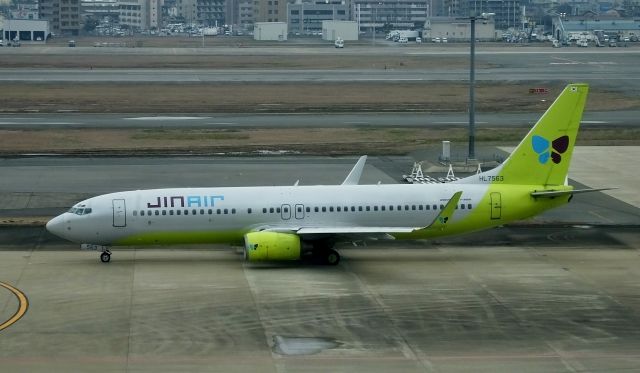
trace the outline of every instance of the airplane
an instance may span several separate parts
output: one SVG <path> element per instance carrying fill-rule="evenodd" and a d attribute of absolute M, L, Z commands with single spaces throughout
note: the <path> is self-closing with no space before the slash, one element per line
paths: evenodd
<path fill-rule="evenodd" d="M 244 246 L 244 258 L 249 262 L 298 260 L 309 257 L 322 264 L 337 265 L 341 255 L 333 248 L 336 242 L 356 242 L 374 239 L 424 239 L 472 232 L 531 217 L 549 209 L 568 203 L 574 194 L 604 190 L 609 188 L 576 190 L 568 184 L 568 170 L 588 91 L 587 84 L 568 84 L 562 92 L 506 160 L 496 168 L 445 184 L 391 184 L 359 185 L 367 156 L 361 157 L 341 185 L 285 186 L 156 189 L 117 192 L 93 197 L 78 203 L 46 224 L 46 230 L 60 237 L 81 244 L 81 248 L 100 251 L 101 262 L 110 262 L 112 246 L 136 245 L 226 243 Z"/>

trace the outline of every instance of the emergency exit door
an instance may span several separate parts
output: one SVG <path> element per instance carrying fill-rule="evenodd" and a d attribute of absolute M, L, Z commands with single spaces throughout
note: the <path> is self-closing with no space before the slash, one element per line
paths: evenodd
<path fill-rule="evenodd" d="M 113 227 L 126 227 L 126 208 L 124 199 L 112 199 L 113 213 Z"/>

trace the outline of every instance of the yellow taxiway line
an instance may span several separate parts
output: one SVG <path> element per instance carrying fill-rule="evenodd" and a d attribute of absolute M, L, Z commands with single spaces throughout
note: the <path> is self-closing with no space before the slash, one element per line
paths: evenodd
<path fill-rule="evenodd" d="M 0 282 L 0 286 L 5 288 L 12 292 L 15 295 L 19 302 L 19 306 L 17 311 L 13 315 L 13 316 L 6 321 L 0 324 L 0 331 L 5 329 L 12 325 L 25 315 L 28 309 L 29 305 L 28 299 L 25 294 L 18 289 L 6 283 Z"/>

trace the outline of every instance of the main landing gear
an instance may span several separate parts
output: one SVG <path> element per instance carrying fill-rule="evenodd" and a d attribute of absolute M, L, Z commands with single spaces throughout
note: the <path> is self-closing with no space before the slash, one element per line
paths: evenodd
<path fill-rule="evenodd" d="M 340 259 L 340 255 L 335 249 L 331 248 L 332 244 L 327 242 L 320 242 L 315 244 L 311 252 L 311 256 L 312 260 L 315 264 L 328 265 L 334 266 L 339 264 Z"/>
<path fill-rule="evenodd" d="M 110 262 L 111 254 L 112 253 L 108 250 L 104 250 L 100 255 L 100 258 L 101 262 L 106 263 Z"/>

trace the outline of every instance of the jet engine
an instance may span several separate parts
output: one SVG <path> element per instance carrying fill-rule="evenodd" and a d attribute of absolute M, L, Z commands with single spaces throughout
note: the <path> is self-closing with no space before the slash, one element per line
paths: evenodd
<path fill-rule="evenodd" d="M 245 234 L 244 238 L 245 244 L 245 250 L 244 252 L 245 260 L 252 262 L 263 261 L 282 261 L 299 260 L 301 256 L 301 241 L 299 236 L 290 233 L 268 232 L 253 232 Z"/>

